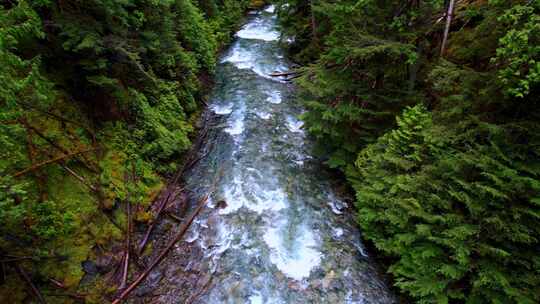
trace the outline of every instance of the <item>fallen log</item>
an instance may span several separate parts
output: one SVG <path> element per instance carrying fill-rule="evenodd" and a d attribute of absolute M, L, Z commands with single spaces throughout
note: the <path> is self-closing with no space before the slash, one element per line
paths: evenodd
<path fill-rule="evenodd" d="M 80 182 L 91 190 L 97 193 L 98 191 L 99 190 L 88 182 L 87 183 L 86 179 L 79 175 L 74 171 L 65 165 L 61 165 L 62 169 L 63 168 L 70 174 L 80 181 Z"/>
<path fill-rule="evenodd" d="M 56 120 L 61 122 L 73 124 L 78 126 L 82 128 L 87 132 L 89 133 L 92 138 L 92 142 L 96 144 L 96 134 L 89 128 L 85 126 L 79 122 L 63 117 L 62 116 L 46 110 L 40 109 L 40 108 L 28 103 L 20 101 L 16 101 L 22 107 L 26 109 L 34 110 L 43 114 L 47 115 L 52 118 L 56 119 Z"/>
<path fill-rule="evenodd" d="M 81 154 L 90 152 L 98 149 L 96 148 L 89 148 L 91 149 L 87 149 L 67 154 L 63 154 L 54 158 L 41 162 L 31 166 L 31 167 L 25 169 L 14 174 L 13 173 L 13 177 L 19 177 L 33 171 L 50 164 L 59 162 L 68 158 L 70 158 Z"/>
<path fill-rule="evenodd" d="M 166 191 L 168 191 L 167 195 L 165 199 L 161 201 L 160 205 L 158 206 L 158 210 L 156 215 L 153 221 L 150 225 L 146 231 L 144 236 L 143 239 L 139 245 L 138 250 L 138 255 L 142 255 L 142 254 L 151 234 L 161 215 L 161 214 L 165 208 L 169 201 L 171 194 L 172 191 L 167 189 Z"/>
<path fill-rule="evenodd" d="M 29 276 L 19 264 L 15 264 L 15 267 L 19 275 L 26 283 L 30 289 L 32 293 L 36 298 L 40 304 L 46 304 L 46 302 L 43 296 L 39 290 L 32 282 Z"/>
<path fill-rule="evenodd" d="M 68 293 L 47 293 L 46 295 L 50 297 L 68 297 L 78 301 L 84 301 L 86 298 L 86 294 Z"/>
<path fill-rule="evenodd" d="M 63 147 L 47 136 L 37 128 L 33 126 L 24 119 L 23 119 L 18 120 L 28 129 L 32 131 L 37 135 L 48 143 L 53 147 L 65 154 L 69 154 L 70 152 L 69 150 Z M 96 168 L 97 164 L 90 164 L 90 161 L 86 158 L 84 154 L 81 155 L 82 159 L 80 162 L 83 166 L 89 170 L 94 173 L 99 173 L 99 172 Z"/>
<path fill-rule="evenodd" d="M 130 284 L 130 286 L 121 293 L 120 296 L 113 301 L 112 304 L 118 304 L 122 303 L 131 292 L 139 285 L 158 264 L 164 259 L 173 248 L 175 244 L 181 240 L 193 222 L 195 218 L 201 211 L 205 206 L 208 199 L 209 195 L 205 195 L 204 197 L 200 199 L 198 205 L 194 211 L 187 217 L 185 222 L 181 226 L 179 231 L 173 239 L 169 242 L 165 248 L 144 272 L 140 274 L 134 282 Z"/>
<path fill-rule="evenodd" d="M 299 73 L 295 71 L 291 71 L 289 72 L 276 72 L 269 74 L 269 76 L 274 77 L 287 77 L 292 75 L 296 75 Z"/>
<path fill-rule="evenodd" d="M 126 248 L 124 269 L 122 281 L 121 285 L 121 289 L 124 289 L 127 285 L 128 276 L 129 268 L 129 261 L 135 257 L 131 255 L 132 249 L 132 244 L 131 235 L 133 231 L 133 222 L 132 218 L 133 216 L 131 207 L 131 192 L 128 191 L 126 202 L 127 224 Z M 131 175 L 126 175 L 126 185 L 130 180 L 136 184 L 139 180 L 136 174 L 134 163 L 132 161 L 131 166 Z M 136 262 L 138 259 L 138 254 L 134 254 L 136 255 Z"/>
<path fill-rule="evenodd" d="M 130 254 L 131 240 L 130 236 L 131 234 L 131 224 L 132 218 L 130 205 L 131 205 L 129 201 L 129 195 L 128 193 L 128 198 L 126 201 L 127 224 L 126 233 L 125 256 L 124 255 L 123 273 L 120 288 L 121 289 L 125 288 L 127 286 L 127 282 L 129 269 Z"/>

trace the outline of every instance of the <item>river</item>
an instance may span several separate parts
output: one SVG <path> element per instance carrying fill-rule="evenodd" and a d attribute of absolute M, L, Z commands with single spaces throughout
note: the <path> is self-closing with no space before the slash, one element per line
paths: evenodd
<path fill-rule="evenodd" d="M 279 31 L 273 6 L 262 11 L 251 13 L 246 23 L 236 35 L 236 40 L 223 55 L 217 68 L 216 79 L 207 115 L 213 117 L 208 136 L 200 152 L 204 156 L 186 175 L 186 188 L 196 197 L 212 191 L 208 206 L 197 218 L 184 240 L 150 277 L 148 286 L 154 286 L 150 298 L 157 303 L 289 303 L 393 303 L 394 299 L 383 282 L 361 242 L 360 233 L 346 204 L 332 190 L 330 179 L 318 160 L 312 157 L 312 142 L 306 134 L 298 117 L 302 112 L 302 106 L 295 102 L 293 85 L 267 75 L 273 72 L 289 70 L 290 65 L 279 45 Z"/>

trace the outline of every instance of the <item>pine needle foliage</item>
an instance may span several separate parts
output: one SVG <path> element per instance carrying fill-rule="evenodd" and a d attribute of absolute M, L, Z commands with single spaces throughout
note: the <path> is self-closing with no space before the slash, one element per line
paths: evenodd
<path fill-rule="evenodd" d="M 126 217 L 123 210 L 126 204 L 131 203 L 135 222 L 148 222 L 151 218 L 148 207 L 158 193 L 164 179 L 177 169 L 185 152 L 190 147 L 196 119 L 209 87 L 219 49 L 226 44 L 251 1 L 212 1 L 174 0 L 159 1 L 147 0 L 89 0 L 81 1 L 15 0 L 1 2 L 0 7 L 0 142 L 3 148 L 0 155 L 0 255 L 32 257 L 15 262 L 28 272 L 33 282 L 46 294 L 51 286 L 49 278 L 62 283 L 69 291 L 84 290 L 89 302 L 103 303 L 105 293 L 80 283 L 85 274 L 81 264 L 124 238 Z M 0 282 L 0 303 L 29 302 L 14 267 L 4 268 Z M 46 297 L 50 303 L 59 303 L 59 297 Z M 73 302 L 63 298 L 61 303 Z"/>
<path fill-rule="evenodd" d="M 514 136 L 520 131 L 532 141 L 538 142 L 538 136 L 530 132 L 472 121 L 452 129 L 438 125 L 424 106 L 420 105 L 407 109 L 398 117 L 397 128 L 380 137 L 377 142 L 363 149 L 355 163 L 347 172 L 357 196 L 358 220 L 364 234 L 384 253 L 395 259 L 389 270 L 396 279 L 396 285 L 422 303 L 446 303 L 458 301 L 477 303 L 537 303 L 540 283 L 538 254 L 540 230 L 537 224 L 540 216 L 540 209 L 537 201 L 540 194 L 540 181 L 537 171 L 530 169 L 539 165 L 539 151 L 524 150 L 525 154 L 509 148 L 516 145 Z"/>
<path fill-rule="evenodd" d="M 356 194 L 357 219 L 364 237 L 373 244 L 405 301 L 421 303 L 538 303 L 540 299 L 540 205 L 540 139 L 537 131 L 540 127 L 538 68 L 539 8 L 538 1 L 456 1 L 446 49 L 441 58 L 441 43 L 449 1 L 308 1 L 283 1 L 279 11 L 291 56 L 299 63 L 298 98 L 308 109 L 302 116 L 306 129 L 319 141 L 321 157 L 330 166 L 342 170 Z"/>

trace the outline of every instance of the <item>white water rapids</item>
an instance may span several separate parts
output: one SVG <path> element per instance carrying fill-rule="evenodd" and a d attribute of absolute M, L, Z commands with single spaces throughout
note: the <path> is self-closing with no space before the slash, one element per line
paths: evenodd
<path fill-rule="evenodd" d="M 186 174 L 187 187 L 194 196 L 201 196 L 210 189 L 215 189 L 208 206 L 193 224 L 186 238 L 150 278 L 157 286 L 151 298 L 159 303 L 184 303 L 188 295 L 197 303 L 393 303 L 393 299 L 363 248 L 358 230 L 345 203 L 333 193 L 329 178 L 317 160 L 312 157 L 312 142 L 306 134 L 298 117 L 303 111 L 302 106 L 295 103 L 293 86 L 268 75 L 272 72 L 289 70 L 290 65 L 279 45 L 280 35 L 273 6 L 253 14 L 238 33 L 235 42 L 223 56 L 217 69 L 216 84 L 208 107 L 215 122 L 202 152 L 206 156 Z"/>

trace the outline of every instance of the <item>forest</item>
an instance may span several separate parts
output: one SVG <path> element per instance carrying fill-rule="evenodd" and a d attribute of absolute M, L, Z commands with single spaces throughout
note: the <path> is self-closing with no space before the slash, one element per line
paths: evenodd
<path fill-rule="evenodd" d="M 393 283 L 405 302 L 426 303 L 538 303 L 540 299 L 540 123 L 540 1 L 463 0 L 459 1 L 412 1 L 375 0 L 353 1 L 284 1 L 280 15 L 284 30 L 294 41 L 288 48 L 293 57 L 301 66 L 298 70 L 299 99 L 308 108 L 303 117 L 307 130 L 321 142 L 319 153 L 328 165 L 343 172 L 356 194 L 356 217 L 363 236 L 375 246 Z"/>
<path fill-rule="evenodd" d="M 281 34 L 280 43 L 295 67 L 288 73 L 296 90 L 294 101 L 306 109 L 301 116 L 304 130 L 315 140 L 317 158 L 341 177 L 341 182 L 355 195 L 353 213 L 360 237 L 366 242 L 399 303 L 540 303 L 540 44 L 540 0 L 286 0 L 264 1 L 236 0 L 13 0 L 0 2 L 0 238 L 0 303 L 108 303 L 120 287 L 87 274 L 107 271 L 86 263 L 120 247 L 132 225 L 151 225 L 155 214 L 151 206 L 167 183 L 183 167 L 201 124 L 221 52 L 231 44 L 248 11 L 274 3 Z"/>
<path fill-rule="evenodd" d="M 170 0 L 166 1 L 140 0 L 99 0 L 81 1 L 17 0 L 0 3 L 0 146 L 0 254 L 2 269 L 0 280 L 0 303 L 21 303 L 34 296 L 24 284 L 24 278 L 32 277 L 34 283 L 50 290 L 75 290 L 83 278 L 84 270 L 81 264 L 101 250 L 110 250 L 112 242 L 123 239 L 126 217 L 122 205 L 132 204 L 134 222 L 144 223 L 152 219 L 147 207 L 157 195 L 167 176 L 171 176 L 178 168 L 183 155 L 190 147 L 194 134 L 196 119 L 202 109 L 220 49 L 228 44 L 246 9 L 256 2 L 231 0 L 215 1 Z M 100 295 L 108 286 L 97 287 L 85 297 L 87 302 L 102 303 Z M 52 297 L 48 300 L 57 304 L 74 299 L 69 297 Z"/>

